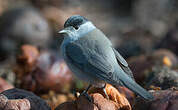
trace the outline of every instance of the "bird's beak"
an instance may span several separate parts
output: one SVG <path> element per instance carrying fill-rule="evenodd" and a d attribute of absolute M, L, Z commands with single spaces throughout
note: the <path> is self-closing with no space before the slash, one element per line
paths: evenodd
<path fill-rule="evenodd" d="M 67 30 L 64 29 L 60 31 L 57 33 L 63 34 L 67 33 Z"/>
<path fill-rule="evenodd" d="M 67 27 L 62 30 L 57 33 L 64 34 L 70 33 L 72 27 Z"/>

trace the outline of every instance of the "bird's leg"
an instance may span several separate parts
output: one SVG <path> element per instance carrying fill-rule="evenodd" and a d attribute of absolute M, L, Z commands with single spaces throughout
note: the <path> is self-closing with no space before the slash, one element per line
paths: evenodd
<path fill-rule="evenodd" d="M 107 93 L 105 87 L 106 87 L 106 83 L 103 88 L 103 91 L 106 96 L 106 97 L 109 101 L 109 97 Z"/>
<path fill-rule="evenodd" d="M 88 93 L 87 94 L 88 90 L 93 86 L 90 84 L 89 85 L 81 94 L 82 97 L 82 95 L 86 97 L 87 97 L 87 98 L 91 103 L 92 101 L 91 95 L 90 97 Z"/>

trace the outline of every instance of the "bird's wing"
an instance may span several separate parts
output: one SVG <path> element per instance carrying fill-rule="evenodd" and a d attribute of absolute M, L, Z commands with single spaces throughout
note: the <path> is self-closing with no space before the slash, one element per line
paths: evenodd
<path fill-rule="evenodd" d="M 126 74 L 128 74 L 128 76 L 132 78 L 134 81 L 134 77 L 131 70 L 130 69 L 127 62 L 125 60 L 120 54 L 118 51 L 113 48 L 113 50 L 117 59 L 118 63 L 122 69 L 123 69 Z"/>
<path fill-rule="evenodd" d="M 71 42 L 73 43 L 69 43 L 66 47 L 66 55 L 73 65 L 74 65 L 78 68 L 83 71 L 84 74 L 89 74 L 94 76 L 92 77 L 97 77 L 102 80 L 107 80 L 105 81 L 110 82 L 110 77 L 112 77 L 112 74 L 114 70 L 112 65 L 108 58 L 106 57 L 104 52 L 102 50 L 104 49 L 100 49 L 99 46 L 92 44 L 94 45 L 88 45 L 90 44 L 83 43 L 83 45 L 81 43 Z M 85 45 L 87 45 L 88 46 L 83 46 Z"/>

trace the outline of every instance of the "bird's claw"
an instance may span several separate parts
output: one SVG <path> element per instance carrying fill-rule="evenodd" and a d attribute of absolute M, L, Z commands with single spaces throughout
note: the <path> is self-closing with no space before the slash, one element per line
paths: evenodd
<path fill-rule="evenodd" d="M 106 91 L 105 87 L 104 86 L 103 91 L 105 95 L 108 100 L 110 99 Z"/>
<path fill-rule="evenodd" d="M 92 98 L 88 93 L 84 91 L 84 92 L 81 93 L 80 96 L 84 96 L 90 101 L 88 102 L 93 102 Z"/>

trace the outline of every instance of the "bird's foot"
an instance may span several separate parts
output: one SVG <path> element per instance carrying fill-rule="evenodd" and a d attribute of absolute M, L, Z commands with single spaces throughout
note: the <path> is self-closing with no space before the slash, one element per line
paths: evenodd
<path fill-rule="evenodd" d="M 105 95 L 108 100 L 110 99 L 106 91 L 105 87 L 104 86 L 103 91 Z"/>
<path fill-rule="evenodd" d="M 83 91 L 80 95 L 80 96 L 84 96 L 90 101 L 88 102 L 93 102 L 92 97 L 85 91 Z"/>

